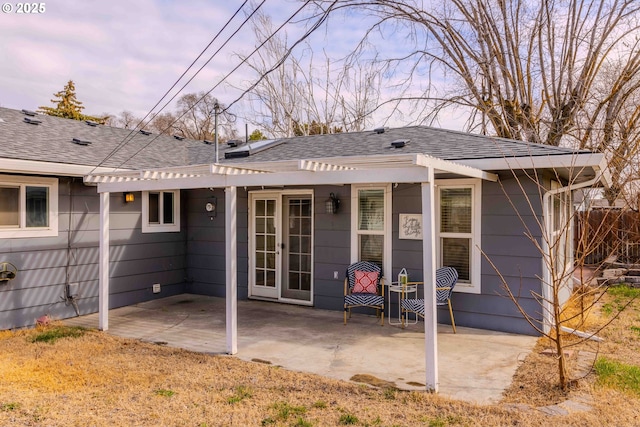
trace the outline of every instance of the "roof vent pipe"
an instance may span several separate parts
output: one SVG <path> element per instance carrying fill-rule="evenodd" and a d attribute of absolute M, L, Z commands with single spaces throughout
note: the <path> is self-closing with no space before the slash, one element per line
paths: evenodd
<path fill-rule="evenodd" d="M 385 127 L 380 127 L 375 129 L 374 128 L 374 132 L 377 134 L 381 134 L 385 132 Z"/>
<path fill-rule="evenodd" d="M 32 119 L 28 118 L 30 117 L 25 117 L 23 122 L 34 125 L 38 125 L 42 122 L 40 120 Z"/>
<path fill-rule="evenodd" d="M 391 146 L 397 149 L 398 148 L 403 148 L 404 146 L 409 144 L 410 140 L 406 139 L 398 139 L 400 140 L 395 140 L 391 142 Z"/>

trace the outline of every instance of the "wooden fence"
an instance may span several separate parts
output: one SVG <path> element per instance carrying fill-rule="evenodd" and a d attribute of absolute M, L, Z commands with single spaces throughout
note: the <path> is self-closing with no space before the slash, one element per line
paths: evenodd
<path fill-rule="evenodd" d="M 640 263 L 640 213 L 631 210 L 611 209 L 594 209 L 588 211 L 576 213 L 574 234 L 575 242 L 575 258 L 578 262 L 583 258 L 585 264 L 599 264 L 606 260 L 615 260 L 619 262 L 634 264 Z"/>

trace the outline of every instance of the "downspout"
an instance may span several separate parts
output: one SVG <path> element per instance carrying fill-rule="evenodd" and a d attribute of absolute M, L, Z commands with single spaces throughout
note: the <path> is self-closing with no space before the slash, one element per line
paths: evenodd
<path fill-rule="evenodd" d="M 551 241 L 552 215 L 549 210 L 551 197 L 561 193 L 571 192 L 575 190 L 591 186 L 601 180 L 601 175 L 596 173 L 596 177 L 592 179 L 579 184 L 571 185 L 547 191 L 543 196 L 543 205 L 542 203 L 543 215 L 544 235 L 542 241 L 542 248 L 543 256 L 550 256 L 549 249 L 549 242 Z M 543 297 L 543 329 L 545 333 L 549 333 L 554 324 L 552 315 L 553 311 L 551 303 L 553 297 L 552 293 L 551 272 L 549 267 L 550 263 L 545 262 L 543 258 L 542 265 L 542 283 L 543 287 L 542 291 Z"/>

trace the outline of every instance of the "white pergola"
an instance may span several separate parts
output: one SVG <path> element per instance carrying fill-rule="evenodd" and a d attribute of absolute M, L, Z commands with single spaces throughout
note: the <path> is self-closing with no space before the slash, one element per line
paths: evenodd
<path fill-rule="evenodd" d="M 303 186 L 365 184 L 421 183 L 423 230 L 423 268 L 425 303 L 425 348 L 427 389 L 438 392 L 437 323 L 435 293 L 435 239 L 434 180 L 436 175 L 476 178 L 497 182 L 497 175 L 471 167 L 420 154 L 400 154 L 351 157 L 337 157 L 303 160 L 225 164 L 212 164 L 193 166 L 91 174 L 84 177 L 84 183 L 96 185 L 100 196 L 99 325 L 100 330 L 108 330 L 109 286 L 109 193 L 115 192 L 191 189 L 204 188 L 225 188 L 226 324 L 226 346 L 228 354 L 236 354 L 237 348 L 237 187 Z"/>

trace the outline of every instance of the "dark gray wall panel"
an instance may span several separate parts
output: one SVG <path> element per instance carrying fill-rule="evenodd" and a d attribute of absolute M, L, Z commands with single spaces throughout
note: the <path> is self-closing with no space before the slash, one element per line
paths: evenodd
<path fill-rule="evenodd" d="M 216 296 L 223 296 L 225 291 L 226 268 L 225 241 L 225 193 L 221 190 L 198 189 L 186 192 L 188 199 L 186 206 L 186 214 L 188 219 L 187 234 L 187 274 L 188 280 L 185 286 L 186 292 L 197 294 Z M 247 298 L 247 266 L 248 262 L 247 253 L 248 232 L 247 223 L 248 201 L 247 191 L 238 187 L 237 192 L 237 246 L 238 294 L 239 298 Z M 217 200 L 217 213 L 214 219 L 204 210 L 205 204 L 212 200 L 213 195 Z"/>
<path fill-rule="evenodd" d="M 76 315 L 73 307 L 62 300 L 68 273 L 69 283 L 79 283 L 78 305 L 82 313 L 97 312 L 99 245 L 99 198 L 94 187 L 84 186 L 78 178 L 69 186 L 70 179 L 59 178 L 59 234 L 55 237 L 20 239 L 0 239 L 0 260 L 14 263 L 20 269 L 17 278 L 6 285 L 0 285 L 0 328 L 5 329 L 33 325 L 36 318 L 48 312 L 53 318 L 64 318 Z M 141 233 L 141 193 L 136 193 L 135 203 L 125 204 L 121 192 L 110 196 L 110 273 L 114 275 L 111 285 L 110 307 L 127 305 L 184 291 L 184 279 L 186 275 L 186 235 L 185 226 L 180 233 Z M 163 287 L 161 294 L 152 294 L 150 286 L 154 283 L 161 283 Z M 68 196 L 70 187 L 72 191 L 72 197 Z"/>

